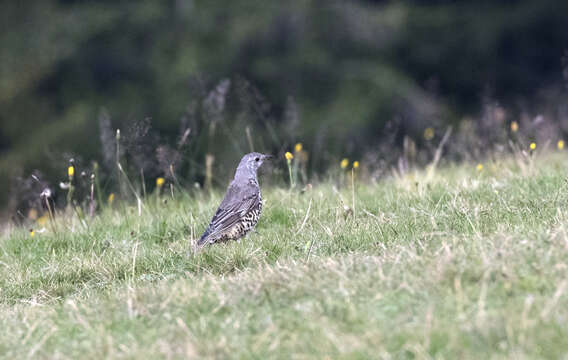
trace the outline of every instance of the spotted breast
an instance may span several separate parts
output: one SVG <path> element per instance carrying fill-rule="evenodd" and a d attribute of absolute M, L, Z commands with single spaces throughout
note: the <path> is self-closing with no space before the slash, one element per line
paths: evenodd
<path fill-rule="evenodd" d="M 262 198 L 259 192 L 259 201 L 257 206 L 249 211 L 234 225 L 223 234 L 219 237 L 218 242 L 222 242 L 230 240 L 236 240 L 248 234 L 257 224 L 261 214 L 262 208 Z"/>

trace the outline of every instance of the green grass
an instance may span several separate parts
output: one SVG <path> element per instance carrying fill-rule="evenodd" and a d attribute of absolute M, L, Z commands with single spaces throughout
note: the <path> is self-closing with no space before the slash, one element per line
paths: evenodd
<path fill-rule="evenodd" d="M 512 160 L 490 164 L 479 174 L 474 165 L 449 167 L 431 173 L 419 172 L 370 184 L 357 184 L 354 216 L 343 207 L 353 205 L 349 186 L 336 191 L 327 183 L 302 194 L 278 188 L 264 190 L 265 206 L 257 231 L 241 242 L 212 246 L 193 256 L 190 237 L 199 237 L 219 202 L 221 193 L 209 198 L 178 193 L 176 197 L 148 198 L 140 218 L 135 207 L 109 209 L 83 224 L 73 215 L 59 220 L 56 234 L 49 230 L 31 237 L 27 231 L 14 229 L 0 239 L 0 354 L 5 359 L 24 358 L 243 358 L 318 358 L 446 358 L 450 359 L 509 358 L 562 358 L 568 355 L 568 162 L 559 155 L 536 158 L 528 164 Z"/>

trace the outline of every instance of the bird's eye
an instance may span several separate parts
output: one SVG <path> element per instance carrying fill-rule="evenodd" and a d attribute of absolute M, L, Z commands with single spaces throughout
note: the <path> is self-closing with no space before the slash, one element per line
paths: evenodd
<path fill-rule="evenodd" d="M 256 157 L 255 160 L 257 162 L 260 160 L 259 157 Z"/>

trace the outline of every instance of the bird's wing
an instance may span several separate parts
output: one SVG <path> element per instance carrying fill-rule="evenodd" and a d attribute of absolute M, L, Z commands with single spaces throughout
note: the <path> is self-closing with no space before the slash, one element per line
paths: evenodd
<path fill-rule="evenodd" d="M 259 192 L 249 187 L 244 187 L 230 186 L 222 202 L 212 219 L 207 229 L 200 239 L 198 244 L 202 245 L 207 242 L 208 239 L 222 234 L 231 228 L 243 217 L 251 210 L 258 206 L 260 201 Z"/>

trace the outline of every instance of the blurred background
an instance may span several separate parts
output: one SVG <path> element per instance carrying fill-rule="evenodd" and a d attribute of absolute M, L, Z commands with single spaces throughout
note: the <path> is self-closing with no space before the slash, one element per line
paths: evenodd
<path fill-rule="evenodd" d="M 299 143 L 303 144 L 305 171 L 314 179 L 344 158 L 359 159 L 371 176 L 378 177 L 392 167 L 402 169 L 428 161 L 449 127 L 453 130 L 444 151 L 446 160 L 480 159 L 490 151 L 505 151 L 512 132 L 518 132 L 518 141 L 557 142 L 568 130 L 568 101 L 565 94 L 568 77 L 568 1 L 536 0 L 469 1 L 465 0 L 335 1 L 194 1 L 190 0 L 134 1 L 45 0 L 31 2 L 5 1 L 0 4 L 0 208 L 13 210 L 26 203 L 26 194 L 36 196 L 47 185 L 56 191 L 58 182 L 66 178 L 70 158 L 87 177 L 98 163 L 105 192 L 113 191 L 113 166 L 118 152 L 132 175 L 151 186 L 157 176 L 175 178 L 185 186 L 205 183 L 207 153 L 218 185 L 225 186 L 239 157 L 252 149 L 281 155 Z M 116 129 L 121 129 L 120 146 L 116 146 Z"/>

